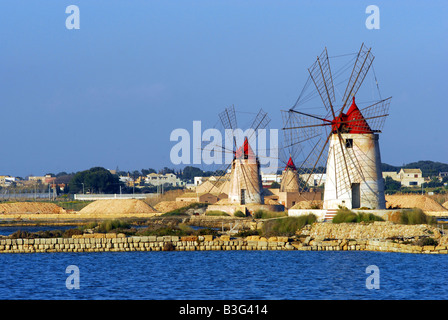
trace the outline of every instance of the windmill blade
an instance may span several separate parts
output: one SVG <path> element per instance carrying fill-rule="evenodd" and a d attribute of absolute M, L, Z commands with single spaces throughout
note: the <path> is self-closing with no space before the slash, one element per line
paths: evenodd
<path fill-rule="evenodd" d="M 338 122 L 339 128 L 338 126 L 338 131 L 342 133 L 346 133 L 353 132 L 353 130 L 357 131 L 357 133 L 367 133 L 378 132 L 381 130 L 375 130 L 371 128 L 367 121 L 368 120 L 370 120 L 375 123 L 384 123 L 384 119 L 389 115 L 387 114 L 382 114 L 384 115 L 380 115 L 359 119 L 361 118 L 356 118 L 351 120 L 341 121 Z M 347 128 L 349 127 L 350 129 Z"/>
<path fill-rule="evenodd" d="M 219 117 L 224 129 L 233 129 L 237 128 L 237 122 L 235 110 L 233 105 L 230 107 L 226 108 L 223 112 L 219 113 Z"/>
<path fill-rule="evenodd" d="M 306 158 L 302 161 L 298 163 L 298 174 L 306 178 L 300 180 L 300 188 L 299 192 L 303 193 L 309 189 L 310 179 L 316 172 L 321 173 L 322 169 L 326 169 L 325 168 L 327 164 L 328 152 L 326 148 L 332 134 L 331 132 L 325 139 L 321 137 L 315 141 L 307 141 L 307 144 L 310 146 L 311 150 L 307 152 Z"/>
<path fill-rule="evenodd" d="M 351 181 L 352 181 L 349 168 L 351 167 L 347 161 L 346 154 L 343 146 L 337 134 L 332 134 L 332 138 L 328 152 L 327 171 L 326 182 L 326 186 L 329 185 L 332 190 L 335 194 L 336 198 L 338 198 L 350 192 L 351 188 Z"/>
<path fill-rule="evenodd" d="M 228 178 L 226 179 L 227 172 L 231 165 L 231 163 L 229 164 L 223 164 L 220 169 L 215 170 L 215 175 L 213 175 L 214 179 L 213 181 L 209 178 L 210 185 L 205 189 L 205 193 L 212 193 L 219 194 L 223 192 L 223 189 L 226 185 Z"/>
<path fill-rule="evenodd" d="M 361 112 L 364 116 L 365 120 L 369 120 L 368 123 L 371 129 L 376 132 L 380 132 L 384 125 L 386 117 L 389 115 L 389 108 L 392 96 L 388 98 L 384 99 L 375 103 L 364 108 L 360 109 Z"/>
<path fill-rule="evenodd" d="M 264 112 L 261 108 L 260 110 L 252 123 L 251 128 L 253 128 L 255 132 L 256 131 L 260 129 L 265 129 L 270 122 L 271 121 L 266 112 Z"/>
<path fill-rule="evenodd" d="M 310 75 L 327 111 L 331 109 L 335 98 L 334 89 L 327 49 L 325 48 L 321 55 L 317 57 L 317 59 L 313 65 L 308 69 Z"/>
<path fill-rule="evenodd" d="M 355 63 L 353 68 L 345 91 L 342 99 L 343 103 L 340 113 L 342 113 L 350 97 L 355 95 L 362 83 L 369 70 L 374 58 L 373 54 L 371 52 L 371 48 L 367 48 L 364 44 L 362 44 L 357 56 Z"/>
<path fill-rule="evenodd" d="M 236 133 L 237 135 L 237 131 L 234 130 L 237 129 L 237 120 L 235 110 L 233 105 L 230 107 L 226 108 L 223 112 L 219 113 L 219 117 L 229 139 L 231 140 L 233 139 L 235 150 L 237 147 L 236 142 L 237 140 L 235 136 Z"/>
<path fill-rule="evenodd" d="M 295 111 L 291 109 L 292 110 L 286 111 L 282 111 L 284 126 L 282 129 L 284 133 L 284 137 L 286 145 L 290 147 L 291 146 L 296 145 L 308 140 L 316 138 L 324 134 L 323 126 L 327 125 L 322 118 Z"/>
<path fill-rule="evenodd" d="M 252 133 L 247 137 L 249 141 L 252 141 L 253 135 L 256 135 L 258 130 L 261 130 L 266 128 L 270 122 L 272 120 L 268 117 L 267 113 L 260 109 L 253 121 L 249 129 L 253 129 Z M 236 140 L 239 141 L 241 140 Z"/>
<path fill-rule="evenodd" d="M 342 195 L 351 190 L 351 185 L 352 181 L 351 177 L 352 175 L 349 169 L 348 156 L 349 158 L 348 152 L 345 141 L 342 137 L 340 132 L 338 130 L 337 134 L 339 142 L 339 148 L 340 154 L 334 157 L 335 161 L 340 163 L 335 165 L 336 170 L 340 172 L 340 179 L 336 182 L 337 188 L 336 192 L 338 196 Z"/>
<path fill-rule="evenodd" d="M 284 125 L 283 129 L 286 146 L 288 148 L 296 150 L 296 155 L 294 161 L 296 165 L 298 178 L 299 190 L 299 195 L 308 192 L 313 185 L 314 174 L 319 173 L 322 179 L 322 168 L 326 167 L 328 153 L 325 151 L 330 137 L 325 127 L 330 127 L 322 117 L 311 115 L 291 109 L 288 111 L 282 111 Z M 289 185 L 289 180 L 286 185 Z"/>

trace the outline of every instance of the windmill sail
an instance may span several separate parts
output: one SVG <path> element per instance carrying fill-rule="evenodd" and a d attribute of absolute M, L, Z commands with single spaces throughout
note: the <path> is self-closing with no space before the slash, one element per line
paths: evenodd
<path fill-rule="evenodd" d="M 308 70 L 313 81 L 326 109 L 330 110 L 334 101 L 335 101 L 334 89 L 327 49 L 326 49 L 318 56 L 316 61 Z"/>
<path fill-rule="evenodd" d="M 285 142 L 288 146 L 298 146 L 302 159 L 294 161 L 298 171 L 306 177 L 303 190 L 307 187 L 312 179 L 311 175 L 325 168 L 326 172 L 324 199 L 324 208 L 336 208 L 340 206 L 355 207 L 361 204 L 370 208 L 381 208 L 385 206 L 384 197 L 384 189 L 381 172 L 378 139 L 378 134 L 382 129 L 388 113 L 391 98 L 382 99 L 360 109 L 355 102 L 355 96 L 361 87 L 366 76 L 371 68 L 374 58 L 371 49 L 362 44 L 359 51 L 354 58 L 352 67 L 348 63 L 334 73 L 339 77 L 347 70 L 349 74 L 344 90 L 337 90 L 335 86 L 340 85 L 333 80 L 328 56 L 326 48 L 308 70 L 315 88 L 322 101 L 326 114 L 316 114 L 321 106 L 308 107 L 300 109 L 297 102 L 291 109 L 283 113 L 284 125 L 283 129 Z M 335 107 L 334 91 L 343 92 L 341 105 Z M 305 89 L 308 85 L 308 80 L 299 96 L 312 97 Z M 305 110 L 314 108 L 315 113 Z M 306 102 L 311 101 L 306 99 L 297 99 Z"/>
<path fill-rule="evenodd" d="M 342 108 L 340 112 L 342 113 L 347 103 L 350 96 L 355 96 L 370 68 L 374 59 L 371 49 L 362 44 L 360 49 L 355 63 L 353 67 L 352 72 L 342 99 L 343 103 Z"/>

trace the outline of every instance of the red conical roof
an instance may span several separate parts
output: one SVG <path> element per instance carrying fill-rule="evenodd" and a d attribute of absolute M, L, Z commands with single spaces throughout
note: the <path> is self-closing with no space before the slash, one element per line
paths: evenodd
<path fill-rule="evenodd" d="M 360 134 L 371 133 L 373 132 L 362 114 L 358 108 L 355 102 L 355 97 L 353 97 L 353 101 L 350 107 L 347 112 L 348 113 L 343 113 L 332 121 L 331 122 L 333 132 L 335 133 L 340 129 L 343 133 Z"/>
<path fill-rule="evenodd" d="M 348 130 L 349 128 L 349 133 L 357 134 L 368 133 L 372 133 L 372 131 L 370 127 L 361 113 L 357 106 L 355 102 L 355 97 L 353 97 L 353 101 L 352 104 L 346 114 L 346 123 Z"/>
<path fill-rule="evenodd" d="M 253 151 L 248 142 L 248 141 L 247 137 L 246 137 L 243 144 L 235 153 L 235 158 L 255 158 L 255 155 Z"/>
<path fill-rule="evenodd" d="M 287 164 L 285 168 L 285 172 L 288 169 L 297 170 L 293 161 L 291 157 L 290 157 Z"/>

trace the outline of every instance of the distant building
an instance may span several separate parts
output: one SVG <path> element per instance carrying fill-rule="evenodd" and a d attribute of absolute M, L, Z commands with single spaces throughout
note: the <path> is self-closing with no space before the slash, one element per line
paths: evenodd
<path fill-rule="evenodd" d="M 174 174 L 173 173 L 161 174 L 151 173 L 147 175 L 144 182 L 153 186 L 156 186 L 168 184 L 172 186 L 183 186 L 186 184 Z"/>
<path fill-rule="evenodd" d="M 424 183 L 424 179 L 422 175 L 422 171 L 419 169 L 403 169 L 403 168 L 399 171 L 398 175 L 403 186 L 420 186 Z"/>
<path fill-rule="evenodd" d="M 44 176 L 30 176 L 29 175 L 28 180 L 36 183 L 49 184 L 53 183 L 56 178 L 51 175 L 46 175 Z"/>
<path fill-rule="evenodd" d="M 16 182 L 16 178 L 8 175 L 2 175 L 4 176 L 0 176 L 0 186 L 3 187 L 7 187 Z"/>
<path fill-rule="evenodd" d="M 129 176 L 119 176 L 119 181 L 125 184 L 126 186 L 131 187 L 133 186 L 134 182 L 132 178 L 128 175 Z"/>
<path fill-rule="evenodd" d="M 197 186 L 201 184 L 206 180 L 208 180 L 203 178 L 205 177 L 201 177 L 197 176 L 199 177 L 194 177 L 194 185 Z"/>
<path fill-rule="evenodd" d="M 383 172 L 382 174 L 383 178 L 389 177 L 396 181 L 400 182 L 402 186 L 413 187 L 417 187 L 422 185 L 425 181 L 424 177 L 422 175 L 422 171 L 419 169 L 406 169 L 402 168 L 398 173 L 396 172 Z"/>
<path fill-rule="evenodd" d="M 301 174 L 300 177 L 302 179 L 303 183 L 307 183 L 307 186 L 312 187 L 316 187 L 321 186 L 325 183 L 326 179 L 326 174 L 324 173 L 316 173 L 312 174 Z"/>
<path fill-rule="evenodd" d="M 275 183 L 280 183 L 282 179 L 282 175 L 278 174 L 271 174 L 261 173 L 261 178 L 262 184 L 264 187 L 268 187 L 272 185 L 272 183 L 277 182 Z"/>

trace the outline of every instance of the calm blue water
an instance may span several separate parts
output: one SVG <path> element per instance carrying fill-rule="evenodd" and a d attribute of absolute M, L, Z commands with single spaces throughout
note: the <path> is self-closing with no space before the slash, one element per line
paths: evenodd
<path fill-rule="evenodd" d="M 448 255 L 427 255 L 367 252 L 242 251 L 199 251 L 195 252 L 132 252 L 110 253 L 44 253 L 22 254 L 0 254 L 0 299 L 126 299 L 213 300 L 266 299 L 275 300 L 290 299 L 294 300 L 317 299 L 448 299 Z M 366 268 L 370 265 L 376 265 L 380 272 L 380 289 L 366 289 Z M 66 268 L 70 265 L 76 265 L 79 269 L 80 289 L 66 289 Z"/>

